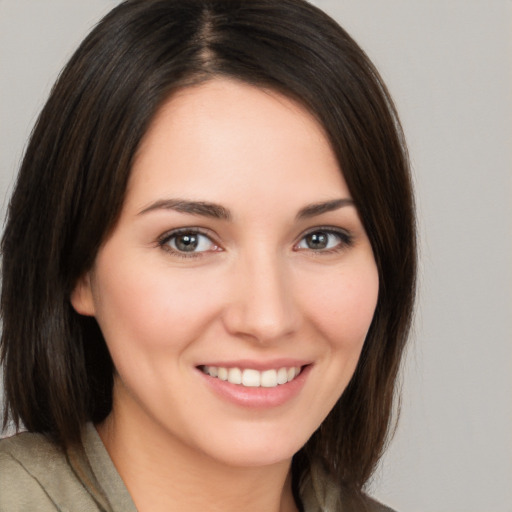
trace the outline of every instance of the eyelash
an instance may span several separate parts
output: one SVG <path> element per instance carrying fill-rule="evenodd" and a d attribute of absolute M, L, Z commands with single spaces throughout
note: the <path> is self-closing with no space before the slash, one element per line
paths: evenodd
<path fill-rule="evenodd" d="M 180 257 L 185 259 L 201 257 L 205 251 L 195 252 L 188 252 L 176 250 L 169 245 L 171 241 L 181 235 L 190 235 L 195 236 L 200 235 L 207 238 L 215 247 L 219 247 L 212 238 L 211 234 L 198 228 L 179 228 L 166 233 L 158 239 L 158 246 L 175 256 Z"/>
<path fill-rule="evenodd" d="M 303 234 L 298 242 L 294 246 L 294 251 L 309 251 L 316 256 L 338 253 L 347 248 L 352 246 L 354 242 L 352 234 L 345 230 L 329 226 L 320 226 L 312 229 Z M 185 259 L 202 257 L 204 253 L 211 251 L 188 252 L 177 250 L 171 247 L 169 243 L 174 239 L 181 235 L 201 236 L 205 237 L 218 249 L 219 247 L 207 231 L 197 228 L 179 228 L 166 233 L 159 238 L 157 242 L 159 247 L 175 256 L 180 257 Z M 315 234 L 323 234 L 329 236 L 334 236 L 338 238 L 339 242 L 335 247 L 316 250 L 309 248 L 297 248 L 297 246 L 309 236 Z"/>
<path fill-rule="evenodd" d="M 309 236 L 316 234 L 322 234 L 330 236 L 334 236 L 338 238 L 339 242 L 336 246 L 326 249 L 315 250 L 310 248 L 296 249 L 299 251 L 309 251 L 316 256 L 320 256 L 324 255 L 337 253 L 342 251 L 347 248 L 351 247 L 354 243 L 354 239 L 352 234 L 346 230 L 330 226 L 318 226 L 308 231 L 301 236 L 299 244 Z"/>

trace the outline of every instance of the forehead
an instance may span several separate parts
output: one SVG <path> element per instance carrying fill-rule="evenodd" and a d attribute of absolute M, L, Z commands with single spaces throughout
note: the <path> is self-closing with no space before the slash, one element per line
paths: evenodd
<path fill-rule="evenodd" d="M 175 94 L 160 108 L 143 140 L 137 153 L 130 180 L 128 195 L 143 196 L 156 193 L 174 197 L 182 192 L 203 199 L 206 193 L 211 200 L 223 201 L 222 192 L 227 194 L 236 189 L 241 194 L 269 193 L 272 188 L 281 187 L 281 193 L 292 190 L 303 195 L 308 191 L 313 195 L 349 195 L 337 161 L 322 127 L 306 109 L 293 100 L 274 91 L 258 88 L 235 80 L 216 79 L 199 85 L 183 89 Z"/>

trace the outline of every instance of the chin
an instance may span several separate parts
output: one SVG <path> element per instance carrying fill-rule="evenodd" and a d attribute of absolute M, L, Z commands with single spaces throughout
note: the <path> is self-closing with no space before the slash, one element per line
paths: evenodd
<path fill-rule="evenodd" d="M 205 447 L 204 452 L 209 457 L 232 467 L 261 467 L 284 463 L 289 463 L 294 455 L 300 450 L 307 440 L 307 436 L 290 436 L 290 434 L 282 436 L 277 435 L 270 432 L 266 435 L 254 434 L 247 432 L 234 436 L 230 436 L 229 439 L 223 439 L 216 443 L 214 438 L 211 437 L 207 447 Z"/>

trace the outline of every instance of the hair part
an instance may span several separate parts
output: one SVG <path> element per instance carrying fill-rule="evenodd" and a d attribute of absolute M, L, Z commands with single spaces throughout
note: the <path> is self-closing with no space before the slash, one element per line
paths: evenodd
<path fill-rule="evenodd" d="M 372 245 L 379 274 L 379 294 L 377 307 L 355 374 L 333 410 L 293 461 L 294 482 L 299 482 L 313 460 L 319 460 L 345 487 L 359 491 L 373 472 L 383 450 L 391 424 L 397 375 L 410 326 L 415 293 L 416 249 L 413 196 L 406 147 L 396 111 L 385 86 L 369 59 L 343 29 L 319 9 L 301 0 L 133 0 L 122 3 L 108 14 L 82 43 L 58 79 L 31 135 L 8 211 L 8 219 L 1 247 L 3 253 L 1 307 L 3 322 L 1 346 L 6 396 L 4 426 L 10 417 L 18 427 L 23 423 L 28 430 L 47 433 L 63 446 L 79 442 L 82 425 L 87 421 L 101 422 L 111 410 L 114 367 L 96 320 L 78 315 L 70 305 L 70 295 L 78 279 L 91 268 L 101 244 L 115 226 L 121 210 L 132 166 L 139 145 L 159 108 L 176 91 L 216 77 L 227 77 L 277 91 L 303 104 L 324 127 Z"/>

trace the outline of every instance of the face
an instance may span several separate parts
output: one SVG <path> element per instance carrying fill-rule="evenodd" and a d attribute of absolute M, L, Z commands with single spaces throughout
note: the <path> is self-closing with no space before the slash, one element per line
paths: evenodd
<path fill-rule="evenodd" d="M 118 224 L 99 251 L 94 268 L 79 281 L 71 300 L 78 313 L 96 316 L 116 367 L 113 415 L 132 423 L 144 423 L 144 429 L 228 465 L 249 466 L 270 464 L 290 459 L 316 430 L 345 389 L 355 369 L 377 302 L 378 276 L 372 250 L 342 174 L 322 128 L 305 109 L 282 95 L 233 81 L 217 79 L 179 92 L 161 108 L 138 151 Z"/>

